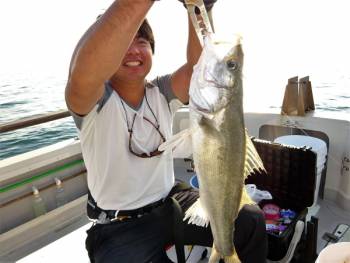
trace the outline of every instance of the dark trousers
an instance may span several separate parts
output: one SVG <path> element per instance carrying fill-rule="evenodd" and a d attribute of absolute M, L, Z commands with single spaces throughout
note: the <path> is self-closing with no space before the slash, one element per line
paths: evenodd
<path fill-rule="evenodd" d="M 145 262 L 160 263 L 166 263 L 170 262 L 166 255 L 165 248 L 168 245 L 174 243 L 173 212 L 172 206 L 170 202 L 166 202 L 163 206 L 155 209 L 150 213 L 139 218 L 104 225 L 98 224 L 91 227 L 87 232 L 86 246 L 90 257 L 96 263 L 118 262 L 123 263 L 141 263 Z M 267 252 L 267 240 L 264 217 L 258 206 L 254 205 L 246 205 L 241 210 L 235 222 L 234 244 L 239 257 L 243 263 L 265 263 Z M 187 245 L 197 245 L 211 247 L 213 242 L 210 226 L 205 228 L 190 224 L 185 221 L 183 222 L 184 236 L 184 243 Z M 184 211 L 198 198 L 198 190 L 191 188 L 171 194 L 177 200 Z"/>

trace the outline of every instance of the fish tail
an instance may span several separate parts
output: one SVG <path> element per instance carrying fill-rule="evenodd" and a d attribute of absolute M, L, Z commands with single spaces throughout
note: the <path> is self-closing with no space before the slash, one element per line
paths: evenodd
<path fill-rule="evenodd" d="M 227 263 L 239 263 L 241 262 L 239 258 L 238 257 L 237 253 L 233 253 L 235 254 L 230 255 L 232 256 L 224 257 L 224 262 Z"/>
<path fill-rule="evenodd" d="M 216 249 L 214 245 L 213 246 L 211 250 L 211 253 L 208 263 L 215 263 L 219 262 L 220 258 L 221 260 L 221 256 L 220 254 Z"/>
<path fill-rule="evenodd" d="M 221 258 L 223 258 L 225 263 L 241 263 L 240 259 L 239 259 L 237 254 L 235 250 L 230 256 L 225 256 L 223 257 L 216 249 L 214 244 L 211 251 L 211 254 L 208 262 L 211 263 L 218 263 Z"/>

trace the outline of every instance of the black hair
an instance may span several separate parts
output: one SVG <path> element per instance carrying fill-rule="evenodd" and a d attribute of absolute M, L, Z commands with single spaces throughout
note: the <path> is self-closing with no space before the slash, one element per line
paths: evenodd
<path fill-rule="evenodd" d="M 155 49 L 155 44 L 154 37 L 152 29 L 147 20 L 146 18 L 141 25 L 137 33 L 137 36 L 145 39 L 149 42 L 151 46 L 152 52 L 154 55 Z"/>
<path fill-rule="evenodd" d="M 147 19 L 144 19 L 144 20 L 137 32 L 137 37 L 141 37 L 145 39 L 150 43 L 152 51 L 152 54 L 154 54 L 155 50 L 155 42 L 153 32 L 151 27 Z M 104 13 L 100 14 L 99 14 L 96 19 L 97 21 L 103 14 Z"/>

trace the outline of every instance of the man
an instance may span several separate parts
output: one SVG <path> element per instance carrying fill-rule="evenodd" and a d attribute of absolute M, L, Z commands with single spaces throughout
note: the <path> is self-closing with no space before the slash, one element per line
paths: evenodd
<path fill-rule="evenodd" d="M 152 54 L 154 50 L 154 41 L 152 31 L 145 17 L 154 3 L 152 0 L 115 0 L 108 9 L 88 30 L 78 44 L 72 58 L 69 77 L 66 89 L 66 102 L 74 118 L 79 131 L 83 155 L 87 171 L 89 193 L 88 216 L 96 222 L 88 232 L 86 244 L 91 262 L 168 262 L 164 247 L 177 241 L 177 234 L 182 227 L 183 243 L 212 246 L 212 238 L 210 229 L 187 224 L 180 219 L 181 227 L 174 231 L 174 225 L 178 224 L 169 196 L 178 200 L 184 211 L 198 198 L 198 193 L 195 189 L 174 186 L 173 162 L 171 153 L 162 153 L 157 150 L 159 145 L 171 136 L 172 117 L 178 107 L 189 100 L 188 90 L 193 67 L 201 54 L 201 47 L 190 21 L 187 54 L 187 62 L 172 74 L 159 77 L 149 83 L 146 79 L 152 65 Z M 265 225 L 260 211 L 254 206 L 247 206 L 241 211 L 237 221 L 235 244 L 239 255 L 243 262 L 265 262 L 266 246 Z M 210 9 L 216 0 L 207 0 L 207 8 Z"/>

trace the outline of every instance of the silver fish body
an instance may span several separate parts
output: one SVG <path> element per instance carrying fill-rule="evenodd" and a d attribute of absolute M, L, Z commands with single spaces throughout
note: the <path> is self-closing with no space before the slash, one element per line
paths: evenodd
<path fill-rule="evenodd" d="M 193 132 L 192 139 L 193 157 L 199 183 L 200 203 L 209 220 L 214 240 L 212 254 L 209 262 L 216 262 L 220 258 L 225 258 L 225 262 L 240 262 L 236 253 L 233 242 L 234 223 L 242 203 L 242 193 L 245 194 L 244 182 L 246 173 L 247 139 L 244 122 L 243 107 L 243 86 L 242 79 L 243 53 L 241 44 L 239 40 L 230 46 L 229 50 L 222 55 L 217 53 L 217 49 L 222 45 L 228 45 L 223 43 L 215 43 L 209 38 L 205 44 L 201 57 L 194 70 L 192 77 L 190 89 L 190 124 Z M 252 202 L 248 198 L 246 202 Z"/>

